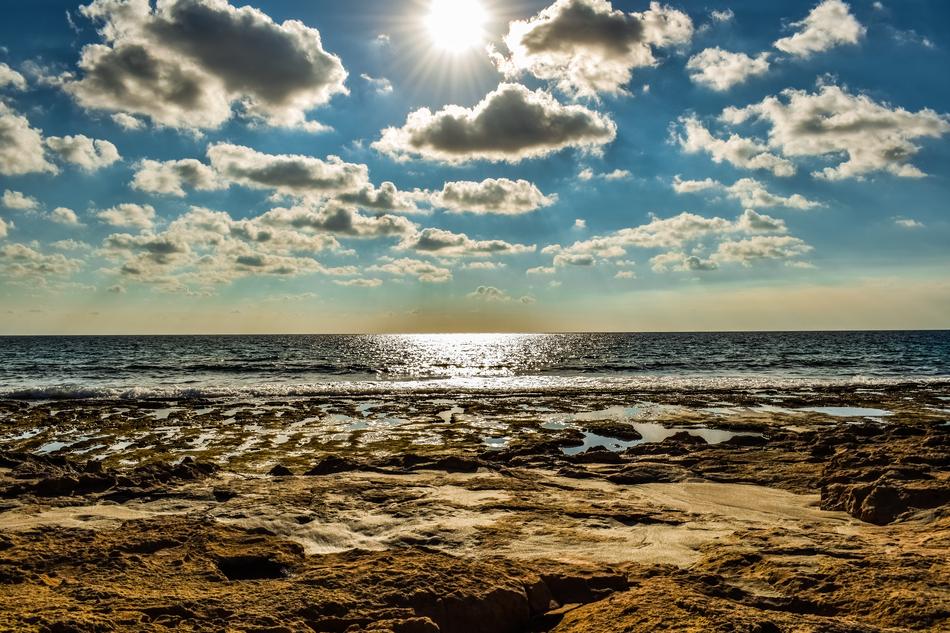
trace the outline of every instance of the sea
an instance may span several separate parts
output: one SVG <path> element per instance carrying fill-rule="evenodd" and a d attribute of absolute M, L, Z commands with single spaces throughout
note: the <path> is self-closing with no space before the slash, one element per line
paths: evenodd
<path fill-rule="evenodd" d="M 950 331 L 838 331 L 830 332 L 626 333 L 492 334 L 145 336 L 0 336 L 0 399 L 128 398 L 269 398 L 312 395 L 405 392 L 550 392 L 563 391 L 756 389 L 862 385 L 950 384 Z"/>

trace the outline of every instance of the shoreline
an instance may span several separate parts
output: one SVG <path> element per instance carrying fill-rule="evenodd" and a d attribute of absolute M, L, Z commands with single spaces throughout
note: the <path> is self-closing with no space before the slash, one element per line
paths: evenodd
<path fill-rule="evenodd" d="M 416 633 L 609 633 L 613 631 L 912 631 L 950 627 L 950 401 L 946 390 L 935 388 L 866 390 L 854 388 L 788 393 L 725 392 L 513 395 L 484 394 L 330 397 L 271 401 L 0 401 L 0 601 L 0 628 L 41 631 L 144 630 L 322 631 Z M 65 446 L 38 452 L 52 440 Z"/>

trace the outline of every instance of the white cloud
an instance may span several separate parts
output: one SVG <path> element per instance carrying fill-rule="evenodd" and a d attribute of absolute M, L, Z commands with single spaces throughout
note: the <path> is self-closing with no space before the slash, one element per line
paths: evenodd
<path fill-rule="evenodd" d="M 391 82 L 387 79 L 382 77 L 376 78 L 364 73 L 359 76 L 378 94 L 385 95 L 393 92 L 393 87 Z"/>
<path fill-rule="evenodd" d="M 587 228 L 586 220 L 581 218 L 576 218 L 573 227 L 578 230 L 583 230 Z"/>
<path fill-rule="evenodd" d="M 703 259 L 695 255 L 689 255 L 680 251 L 672 251 L 654 256 L 650 259 L 651 269 L 655 272 L 659 273 L 670 272 L 695 272 L 716 270 L 718 266 L 715 262 Z"/>
<path fill-rule="evenodd" d="M 31 127 L 27 118 L 10 109 L 7 105 L 0 101 L 0 175 L 13 176 L 39 172 L 58 173 L 57 167 L 45 159 L 45 152 L 41 131 Z"/>
<path fill-rule="evenodd" d="M 452 273 L 450 269 L 420 260 L 408 258 L 400 258 L 370 267 L 366 270 L 373 272 L 382 272 L 401 277 L 408 276 L 414 277 L 423 282 L 434 283 L 444 283 L 452 280 Z"/>
<path fill-rule="evenodd" d="M 20 211 L 30 211 L 39 208 L 39 202 L 34 198 L 17 191 L 6 189 L 3 194 L 2 199 L 2 205 L 9 209 Z"/>
<path fill-rule="evenodd" d="M 680 194 L 689 193 L 694 193 L 714 189 L 718 189 L 722 188 L 722 184 L 714 179 L 708 177 L 702 180 L 683 180 L 679 175 L 675 175 L 673 183 L 673 188 L 675 192 Z"/>
<path fill-rule="evenodd" d="M 926 108 L 916 112 L 875 102 L 866 95 L 852 95 L 838 86 L 823 85 L 817 93 L 789 89 L 782 92 L 780 97 L 768 97 L 759 103 L 742 108 L 727 108 L 722 115 L 723 120 L 732 124 L 740 124 L 754 118 L 770 123 L 769 147 L 780 150 L 785 157 L 836 157 L 846 153 L 848 160 L 813 173 L 817 177 L 833 180 L 862 177 L 871 172 L 884 171 L 900 177 L 922 177 L 924 172 L 908 162 L 920 149 L 913 141 L 919 138 L 938 138 L 950 131 L 950 116 Z"/>
<path fill-rule="evenodd" d="M 120 227 L 131 227 L 143 229 L 149 229 L 153 227 L 155 215 L 155 209 L 150 205 L 143 205 L 131 203 L 121 203 L 110 208 L 99 211 L 96 215 L 100 220 L 109 225 Z"/>
<path fill-rule="evenodd" d="M 530 90 L 520 84 L 501 84 L 471 109 L 451 104 L 436 112 L 423 108 L 410 113 L 403 127 L 387 127 L 372 145 L 374 149 L 401 160 L 413 157 L 452 163 L 480 160 L 518 162 L 525 159 L 545 156 L 562 149 L 570 147 L 593 151 L 616 138 L 616 124 L 607 117 L 580 105 L 563 105 L 546 92 Z"/>
<path fill-rule="evenodd" d="M 272 189 L 284 195 L 323 195 L 342 192 L 355 192 L 369 184 L 367 165 L 343 162 L 338 156 L 329 156 L 326 160 L 302 155 L 276 155 L 262 153 L 248 147 L 225 143 L 209 145 L 207 152 L 212 167 L 221 177 L 231 182 L 253 188 Z"/>
<path fill-rule="evenodd" d="M 489 302 L 505 302 L 513 300 L 506 292 L 493 286 L 480 286 L 466 296 L 469 298 Z"/>
<path fill-rule="evenodd" d="M 45 142 L 47 147 L 54 153 L 64 160 L 77 165 L 85 171 L 91 172 L 110 165 L 118 161 L 121 157 L 115 145 L 108 141 L 90 138 L 80 134 L 79 135 L 59 137 L 48 137 Z"/>
<path fill-rule="evenodd" d="M 139 162 L 131 184 L 133 189 L 151 193 L 166 194 L 182 197 L 186 195 L 185 186 L 203 191 L 216 190 L 226 188 L 227 184 L 221 181 L 212 168 L 194 159 L 188 159 L 165 161 L 157 161 L 145 159 Z"/>
<path fill-rule="evenodd" d="M 101 24 L 102 43 L 87 44 L 81 51 L 79 79 L 67 77 L 63 87 L 84 107 L 147 117 L 157 124 L 178 128 L 216 128 L 232 116 L 232 103 L 240 103 L 242 111 L 269 124 L 320 129 L 320 124 L 306 121 L 306 111 L 328 102 L 333 95 L 347 92 L 344 84 L 347 74 L 338 57 L 324 51 L 319 32 L 294 19 L 278 24 L 258 9 L 248 6 L 237 8 L 222 0 L 162 0 L 154 9 L 147 0 L 96 0 L 79 9 L 83 15 Z"/>
<path fill-rule="evenodd" d="M 733 10 L 728 8 L 723 10 L 714 10 L 710 12 L 710 16 L 713 21 L 722 23 L 732 21 L 734 18 L 734 14 Z"/>
<path fill-rule="evenodd" d="M 113 121 L 121 127 L 127 130 L 137 130 L 142 129 L 145 125 L 142 120 L 123 112 L 119 112 L 112 115 L 111 117 Z"/>
<path fill-rule="evenodd" d="M 8 225 L 1 217 L 0 220 L 0 239 L 6 238 L 8 234 L 9 229 L 12 228 L 12 225 Z"/>
<path fill-rule="evenodd" d="M 776 259 L 783 260 L 795 258 L 811 251 L 812 247 L 797 238 L 789 236 L 772 236 L 758 235 L 743 240 L 721 242 L 711 257 L 712 261 L 738 263 L 744 266 L 749 266 L 754 261 L 766 259 Z"/>
<path fill-rule="evenodd" d="M 58 207 L 49 213 L 49 219 L 54 222 L 60 224 L 72 226 L 77 226 L 81 224 L 75 212 L 71 209 L 64 207 Z"/>
<path fill-rule="evenodd" d="M 778 40 L 773 44 L 779 50 L 798 57 L 806 57 L 845 44 L 856 44 L 863 36 L 866 30 L 854 17 L 850 12 L 849 5 L 841 0 L 823 0 L 802 21 L 791 24 L 800 30 L 790 36 Z"/>
<path fill-rule="evenodd" d="M 533 267 L 526 270 L 526 274 L 531 275 L 550 275 L 556 273 L 556 268 L 552 266 L 550 267 L 538 266 L 540 267 Z"/>
<path fill-rule="evenodd" d="M 455 233 L 443 229 L 427 228 L 408 236 L 397 246 L 401 250 L 412 250 L 442 257 L 453 256 L 483 256 L 531 253 L 537 249 L 535 245 L 514 244 L 501 240 L 475 240 L 462 233 Z"/>
<path fill-rule="evenodd" d="M 638 277 L 634 271 L 626 270 L 622 270 L 616 272 L 614 276 L 617 279 L 635 279 Z"/>
<path fill-rule="evenodd" d="M 768 59 L 770 53 L 764 52 L 753 58 L 744 53 L 734 53 L 716 47 L 706 49 L 690 58 L 686 66 L 692 81 L 717 91 L 725 91 L 734 86 L 743 83 L 752 77 L 762 75 L 768 72 L 770 65 Z"/>
<path fill-rule="evenodd" d="M 791 162 L 770 152 L 769 147 L 757 141 L 732 134 L 725 140 L 714 137 L 698 119 L 692 116 L 680 118 L 680 124 L 684 133 L 675 137 L 685 152 L 690 153 L 707 152 L 715 163 L 727 162 L 737 167 L 748 169 L 764 169 L 770 171 L 775 175 L 785 177 L 795 175 L 795 167 Z"/>
<path fill-rule="evenodd" d="M 683 180 L 678 176 L 674 176 L 673 189 L 678 193 L 697 193 L 705 191 L 720 191 L 726 194 L 729 198 L 736 199 L 743 207 L 754 209 L 772 207 L 783 207 L 804 210 L 823 206 L 822 204 L 808 199 L 797 193 L 786 197 L 772 193 L 758 180 L 751 178 L 743 178 L 728 186 L 710 178 L 702 180 Z"/>
<path fill-rule="evenodd" d="M 648 223 L 576 242 L 568 246 L 550 245 L 542 249 L 542 253 L 553 256 L 554 267 L 573 266 L 592 266 L 603 260 L 623 260 L 629 248 L 664 249 L 669 251 L 650 261 L 655 266 L 667 270 L 702 270 L 706 264 L 716 264 L 715 257 L 706 262 L 695 253 L 686 254 L 684 250 L 687 245 L 709 239 L 722 240 L 736 234 L 750 234 L 783 233 L 787 230 L 784 221 L 748 209 L 733 221 L 718 217 L 706 217 L 686 212 L 667 218 L 652 217 Z M 548 271 L 541 268 L 534 272 Z"/>
<path fill-rule="evenodd" d="M 610 181 L 626 180 L 632 177 L 631 172 L 625 169 L 618 168 L 608 172 L 600 173 L 596 173 L 590 168 L 584 168 L 578 174 L 579 180 L 588 181 L 595 179 Z"/>
<path fill-rule="evenodd" d="M 25 90 L 28 86 L 26 79 L 21 74 L 4 63 L 0 63 L 0 88 L 11 86 L 17 90 Z"/>
<path fill-rule="evenodd" d="M 687 44 L 692 37 L 693 27 L 689 15 L 652 1 L 648 10 L 641 13 L 627 13 L 613 8 L 608 0 L 558 0 L 530 19 L 511 22 L 504 40 L 508 55 L 493 51 L 492 57 L 498 69 L 511 78 L 526 73 L 554 83 L 564 92 L 575 96 L 594 97 L 601 93 L 613 94 L 624 93 L 635 68 L 657 66 L 654 49 Z"/>
<path fill-rule="evenodd" d="M 334 280 L 335 284 L 348 287 L 354 287 L 373 288 L 381 286 L 383 282 L 381 279 L 373 278 L 352 278 L 354 279 Z"/>
<path fill-rule="evenodd" d="M 915 229 L 924 228 L 925 224 L 917 220 L 910 218 L 902 217 L 898 216 L 893 218 L 895 225 L 907 229 Z"/>
<path fill-rule="evenodd" d="M 73 274 L 81 268 L 83 261 L 70 258 L 58 253 L 49 255 L 44 254 L 26 245 L 17 243 L 11 243 L 0 246 L 0 275 L 7 278 L 26 280 L 43 285 L 49 277 L 65 277 Z"/>
<path fill-rule="evenodd" d="M 275 208 L 260 216 L 260 223 L 266 226 L 282 227 L 287 229 L 306 230 L 315 232 L 336 234 L 359 238 L 373 238 L 391 236 L 407 236 L 413 234 L 418 226 L 404 217 L 387 214 L 374 216 L 365 216 L 358 213 L 350 206 L 333 203 L 334 204 L 303 204 L 288 208 Z"/>
<path fill-rule="evenodd" d="M 546 196 L 531 182 L 524 180 L 515 181 L 505 178 L 489 178 L 479 182 L 467 181 L 446 182 L 441 191 L 434 194 L 432 198 L 433 204 L 453 212 L 466 212 L 478 214 L 491 214 L 514 215 L 528 213 L 553 204 L 557 201 L 557 194 Z"/>

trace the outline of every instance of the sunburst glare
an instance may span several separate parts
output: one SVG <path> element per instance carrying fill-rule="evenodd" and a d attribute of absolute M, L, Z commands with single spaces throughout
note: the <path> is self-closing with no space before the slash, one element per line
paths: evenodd
<path fill-rule="evenodd" d="M 489 14 L 479 0 L 433 0 L 425 20 L 432 42 L 437 48 L 454 53 L 464 52 L 480 45 L 485 41 L 485 29 Z"/>

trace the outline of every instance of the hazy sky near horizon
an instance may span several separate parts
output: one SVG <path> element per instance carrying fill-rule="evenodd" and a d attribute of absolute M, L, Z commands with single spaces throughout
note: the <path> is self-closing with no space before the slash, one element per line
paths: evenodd
<path fill-rule="evenodd" d="M 950 4 L 940 0 L 670 1 L 559 0 L 555 2 L 472 0 L 351 1 L 226 0 L 8 0 L 0 29 L 0 334 L 39 333 L 833 329 L 950 327 L 950 81 Z"/>

